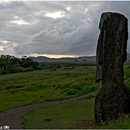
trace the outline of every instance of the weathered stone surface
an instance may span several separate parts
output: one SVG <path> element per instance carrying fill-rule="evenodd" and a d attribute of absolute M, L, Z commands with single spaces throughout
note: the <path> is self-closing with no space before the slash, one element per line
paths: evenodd
<path fill-rule="evenodd" d="M 101 87 L 103 83 L 104 85 L 106 81 L 122 82 L 123 80 L 123 64 L 126 60 L 127 56 L 127 52 L 126 51 L 128 35 L 127 26 L 127 18 L 126 18 L 122 15 L 117 13 L 113 13 L 107 12 L 109 13 L 103 13 L 101 17 L 100 22 L 99 29 L 100 27 L 100 33 L 98 41 L 97 50 L 97 60 L 96 58 L 97 63 L 96 76 L 96 81 L 100 83 L 100 85 Z"/>
<path fill-rule="evenodd" d="M 126 53 L 128 35 L 127 26 L 127 18 L 125 18 L 122 14 L 106 12 L 108 13 L 103 13 L 100 20 L 100 26 L 99 24 L 100 32 L 97 48 L 97 56 L 96 77 L 96 81 L 99 82 L 100 89 L 99 92 L 96 97 L 95 102 L 95 122 L 99 124 L 103 122 L 106 122 L 119 117 L 120 115 L 130 113 L 130 89 L 124 85 L 123 80 L 124 73 L 123 72 L 123 64 L 126 60 L 127 56 L 127 51 Z"/>
<path fill-rule="evenodd" d="M 109 120 L 117 119 L 120 115 L 125 114 L 126 114 L 130 113 L 130 89 L 127 87 L 122 83 L 116 83 L 112 82 L 105 85 L 103 85 L 103 86 L 100 90 L 96 97 L 95 102 L 95 122 L 98 124 L 102 124 L 100 123 L 111 121 Z"/>

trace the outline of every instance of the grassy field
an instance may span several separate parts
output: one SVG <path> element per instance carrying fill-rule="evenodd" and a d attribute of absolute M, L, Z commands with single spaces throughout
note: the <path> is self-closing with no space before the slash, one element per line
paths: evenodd
<path fill-rule="evenodd" d="M 95 99 L 94 97 L 90 97 L 90 98 L 82 100 L 67 103 L 63 103 L 38 109 L 30 112 L 23 117 L 23 122 L 22 122 L 25 126 L 26 129 L 67 129 L 130 129 L 130 115 L 122 115 L 118 120 L 114 120 L 110 122 L 102 124 L 103 125 L 97 126 L 94 122 L 94 103 Z"/>
<path fill-rule="evenodd" d="M 70 67 L 62 67 L 59 69 L 48 69 L 36 71 L 13 74 L 1 75 L 0 78 L 0 112 L 8 110 L 14 108 L 27 105 L 55 100 L 61 100 L 78 96 L 94 91 L 98 89 L 98 83 L 95 82 L 95 76 L 96 66 L 75 66 L 74 69 L 71 65 Z M 48 128 L 66 128 L 65 126 L 69 126 L 67 128 L 99 128 L 94 125 L 92 118 L 94 117 L 94 110 L 93 112 L 94 104 L 94 98 L 90 98 L 92 99 L 87 99 L 73 102 L 73 103 L 58 104 L 54 106 L 47 107 L 43 109 L 36 110 L 29 113 L 23 117 L 23 122 L 27 128 L 42 128 L 43 127 Z M 130 66 L 126 65 L 124 68 L 124 79 L 126 82 L 125 84 L 130 88 Z M 112 122 L 110 125 L 105 124 L 104 126 L 100 126 L 100 128 L 111 128 L 110 126 L 114 127 L 112 128 L 123 128 L 123 126 L 119 127 L 121 120 L 126 122 L 130 120 L 130 117 L 124 117 L 117 121 L 117 127 L 113 126 L 112 124 L 116 124 Z M 54 113 L 53 110 L 61 112 L 60 114 L 56 114 L 52 115 L 54 117 L 48 116 L 42 116 L 46 113 Z M 37 124 L 33 127 L 33 124 L 38 120 Z M 44 112 L 41 116 L 37 114 Z M 81 114 L 85 112 L 87 114 Z M 87 124 L 93 124 L 90 126 Z M 67 117 L 64 118 L 65 114 Z M 70 120 L 67 122 L 68 118 Z M 87 122 L 92 122 L 86 124 Z M 124 126 L 128 126 L 128 124 Z"/>
<path fill-rule="evenodd" d="M 67 103 L 63 103 L 51 106 L 50 106 L 40 109 L 35 110 L 30 112 L 23 117 L 23 123 L 26 127 L 28 129 L 32 129 L 30 128 L 37 129 L 63 129 L 80 128 L 85 128 L 79 125 L 76 125 L 76 121 L 80 119 L 81 120 L 87 119 L 91 119 L 93 118 L 94 104 L 94 98 L 91 99 L 87 100 L 75 101 Z"/>
<path fill-rule="evenodd" d="M 55 100 L 61 100 L 85 94 L 98 89 L 98 85 L 95 81 L 95 66 L 78 66 L 73 68 L 71 67 L 67 67 L 69 68 L 63 67 L 62 68 L 55 70 L 51 69 L 47 69 L 38 71 L 29 72 L 13 74 L 3 75 L 0 76 L 0 112 L 5 111 L 9 109 L 26 105 Z"/>
<path fill-rule="evenodd" d="M 68 103 L 64 103 L 51 106 L 40 109 L 34 110 L 30 112 L 23 117 L 23 124 L 24 124 L 26 128 L 32 128 L 41 129 L 39 128 L 49 129 L 53 128 L 54 129 L 77 129 L 129 129 L 130 127 L 129 120 L 130 122 L 130 115 L 125 115 L 121 116 L 118 120 L 114 120 L 108 123 L 104 123 L 104 124 L 100 126 L 96 126 L 94 122 L 94 102 L 95 98 L 91 98 L 92 96 L 88 97 L 88 98 L 84 100 L 76 101 Z M 129 88 L 130 86 L 130 66 L 126 66 L 124 69 L 124 80 L 126 80 L 126 83 L 125 83 Z"/>

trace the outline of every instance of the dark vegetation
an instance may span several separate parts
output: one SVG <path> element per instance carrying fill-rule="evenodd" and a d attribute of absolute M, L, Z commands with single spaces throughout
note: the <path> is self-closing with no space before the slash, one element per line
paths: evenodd
<path fill-rule="evenodd" d="M 74 67 L 79 66 L 94 66 L 96 65 L 95 56 L 90 57 L 86 57 L 70 58 L 59 58 L 59 59 L 43 57 L 29 57 L 23 56 L 22 58 L 18 58 L 13 56 L 7 55 L 1 55 L 0 58 L 0 75 L 7 74 L 23 72 L 26 72 L 35 70 L 52 69 L 54 70 L 59 69 L 62 67 L 66 67 L 63 69 L 67 70 L 74 69 Z M 128 59 L 125 64 L 125 65 L 129 65 L 130 63 L 130 54 L 128 54 Z"/>
<path fill-rule="evenodd" d="M 29 58 L 28 58 L 25 56 L 21 57 L 23 58 L 18 58 L 13 56 L 7 55 L 1 55 L 0 58 L 0 74 L 8 74 L 13 73 L 24 72 L 36 70 L 42 69 L 41 68 L 38 63 L 39 62 L 33 61 Z"/>
<path fill-rule="evenodd" d="M 62 59 L 63 60 L 58 59 L 56 60 L 52 59 L 52 60 L 48 58 L 50 60 L 41 60 L 40 62 L 32 60 L 36 58 L 23 56 L 22 58 L 18 58 L 13 56 L 7 55 L 1 55 L 0 58 L 0 75 L 5 74 L 17 73 L 22 72 L 26 72 L 36 70 L 51 69 L 55 70 L 60 68 L 63 67 L 67 67 L 64 69 L 68 70 L 66 69 L 74 69 L 74 66 L 91 66 L 95 65 L 95 62 L 94 61 L 90 62 L 87 62 L 87 60 L 80 58 L 78 59 L 81 59 L 79 63 L 78 60 L 72 60 L 76 58 L 68 59 L 70 60 L 66 62 L 66 61 Z"/>

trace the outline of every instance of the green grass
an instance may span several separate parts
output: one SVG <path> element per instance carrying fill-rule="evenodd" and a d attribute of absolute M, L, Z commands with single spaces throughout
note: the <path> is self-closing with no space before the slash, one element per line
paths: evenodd
<path fill-rule="evenodd" d="M 77 101 L 75 101 L 67 103 L 63 103 L 51 106 L 50 106 L 43 108 L 35 110 L 32 111 L 27 114 L 23 117 L 23 123 L 27 129 L 59 129 L 63 128 L 65 129 L 72 128 L 79 128 L 79 126 L 75 126 L 75 122 L 79 120 L 90 119 L 92 119 L 94 116 L 93 112 L 94 110 L 94 98 L 90 98 L 92 99 L 88 99 Z"/>
<path fill-rule="evenodd" d="M 13 108 L 37 103 L 46 102 L 52 100 L 62 100 L 68 98 L 70 98 L 82 95 L 98 89 L 98 83 L 95 82 L 95 75 L 96 67 L 94 66 L 79 66 L 72 69 L 68 69 L 66 70 L 64 66 L 60 69 L 56 69 L 56 71 L 52 69 L 48 69 L 37 71 L 21 73 L 14 74 L 2 75 L 0 77 L 0 112 L 8 110 Z M 81 106 L 82 108 L 82 104 L 86 104 L 87 105 L 89 101 L 93 104 L 89 105 L 89 109 L 88 111 L 92 110 L 89 114 L 92 116 L 88 116 L 84 114 L 86 116 L 78 117 L 74 117 L 72 120 L 70 117 L 68 128 L 79 128 L 80 125 L 82 129 L 83 127 L 87 128 L 81 124 L 90 118 L 93 118 L 93 109 L 94 99 L 90 99 L 94 96 L 90 96 L 85 100 L 80 101 L 76 101 L 77 105 L 78 106 L 72 105 L 76 103 L 69 103 L 68 106 L 69 106 L 68 110 L 66 110 L 69 114 L 67 115 L 71 114 L 73 108 L 73 111 Z M 125 83 L 129 88 L 130 86 L 130 67 L 126 66 L 124 69 L 124 79 L 128 81 Z M 44 122 L 51 122 L 53 121 L 54 125 L 51 126 L 59 126 L 54 123 L 58 122 L 54 120 L 50 117 L 43 117 Z M 67 119 L 66 117 L 62 124 L 60 121 L 61 126 L 66 126 L 63 124 L 67 124 Z M 86 109 L 82 109 L 82 113 L 86 113 Z M 40 122 L 40 117 L 35 118 Z M 55 115 L 55 118 L 59 119 L 58 115 Z M 100 126 L 104 128 L 108 124 L 105 124 L 105 126 Z M 92 127 L 97 128 L 97 125 Z M 35 117 L 37 114 L 37 112 L 35 112 Z M 70 107 L 71 111 L 68 111 Z M 78 113 L 78 110 L 74 111 Z M 29 122 L 33 122 L 28 120 L 28 124 Z M 60 103 L 56 106 L 61 105 Z M 75 124 L 79 124 L 78 126 Z M 50 106 L 49 109 L 51 109 Z M 24 120 L 26 120 L 25 117 Z M 48 126 L 47 124 L 46 127 Z"/>
<path fill-rule="evenodd" d="M 124 115 L 120 116 L 117 120 L 113 120 L 107 123 L 104 123 L 103 125 L 97 126 L 95 126 L 93 127 L 99 129 L 97 128 L 101 129 L 130 129 L 130 115 Z"/>
<path fill-rule="evenodd" d="M 130 123 L 129 125 L 130 120 L 130 116 L 129 115 L 125 115 L 121 116 L 118 120 L 114 120 L 110 122 L 102 124 L 103 125 L 97 126 L 94 122 L 94 99 L 93 97 L 95 96 L 90 96 L 84 100 L 77 101 L 68 103 L 56 104 L 58 105 L 51 106 L 44 108 L 35 110 L 30 112 L 23 117 L 23 124 L 24 124 L 26 128 L 36 128 L 55 129 L 57 128 L 62 129 L 60 128 L 69 129 L 67 128 L 76 129 L 118 129 L 129 129 L 130 127 Z M 129 87 L 130 87 L 130 76 L 129 71 L 130 73 L 130 67 L 128 66 L 127 65 L 124 69 L 124 80 L 128 80 L 127 81 L 125 84 Z M 86 77 L 85 81 L 94 77 L 89 76 L 91 77 Z M 85 87 L 79 92 L 85 92 Z M 76 83 L 72 84 L 72 86 L 74 85 L 78 86 L 78 85 L 77 81 Z M 74 94 L 76 90 L 74 89 L 72 91 Z"/>
<path fill-rule="evenodd" d="M 82 95 L 98 89 L 98 83 L 95 82 L 95 75 L 96 67 L 94 66 L 78 66 L 80 67 L 76 67 L 73 69 L 67 69 L 66 71 L 65 67 L 60 68 L 55 71 L 52 69 L 47 69 L 38 71 L 28 72 L 13 74 L 1 75 L 0 78 L 0 112 L 8 110 L 14 108 L 31 104 L 49 101 L 52 100 L 61 100 Z M 127 86 L 130 86 L 130 76 L 129 71 L 130 73 L 130 67 L 126 66 L 124 69 L 124 79 L 125 79 L 129 80 L 125 83 Z"/>
<path fill-rule="evenodd" d="M 124 80 L 129 79 L 130 79 L 130 66 L 126 66 L 125 68 L 124 66 Z"/>
<path fill-rule="evenodd" d="M 76 67 L 73 69 L 67 69 L 66 71 L 65 67 L 60 68 L 55 71 L 52 69 L 48 69 L 37 71 L 21 73 L 13 74 L 1 75 L 0 78 L 0 112 L 10 109 L 14 108 L 31 104 L 39 103 L 48 101 L 53 100 L 61 100 L 82 95 L 98 89 L 98 85 L 95 81 L 95 66 L 87 66 L 89 67 L 83 66 L 78 66 L 80 67 Z"/>
<path fill-rule="evenodd" d="M 26 129 L 67 129 L 130 129 L 130 115 L 123 115 L 119 118 L 117 120 L 113 120 L 107 123 L 100 125 L 99 126 L 95 124 L 94 119 L 94 102 L 95 98 L 92 96 L 91 96 L 88 98 L 83 100 L 75 101 L 67 103 L 63 103 L 39 109 L 34 110 L 30 112 L 23 116 L 22 121 Z"/>

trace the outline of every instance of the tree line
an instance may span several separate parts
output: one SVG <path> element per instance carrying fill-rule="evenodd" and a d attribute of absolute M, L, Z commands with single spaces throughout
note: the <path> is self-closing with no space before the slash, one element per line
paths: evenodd
<path fill-rule="evenodd" d="M 42 69 L 40 65 L 39 66 L 38 62 L 34 61 L 31 60 L 33 59 L 26 57 L 28 56 L 23 56 L 22 58 L 18 58 L 10 55 L 1 55 L 0 58 L 0 74 L 7 74 L 21 72 L 25 72 L 29 71 L 38 70 Z"/>

